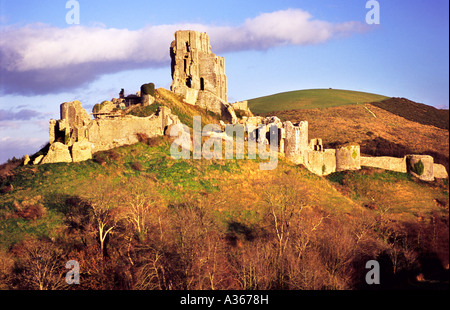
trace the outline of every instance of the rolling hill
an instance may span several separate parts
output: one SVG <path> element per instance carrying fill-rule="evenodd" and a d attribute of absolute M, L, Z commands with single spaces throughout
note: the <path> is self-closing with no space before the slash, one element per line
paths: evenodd
<path fill-rule="evenodd" d="M 365 263 L 374 258 L 384 265 L 380 288 L 448 288 L 449 245 L 448 240 L 448 179 L 425 183 L 405 174 L 370 168 L 335 173 L 326 177 L 318 176 L 281 158 L 275 170 L 259 170 L 260 159 L 227 160 L 187 159 L 174 160 L 169 153 L 173 138 L 165 136 L 153 138 L 142 137 L 141 142 L 94 154 L 93 159 L 82 162 L 23 166 L 18 163 L 0 178 L 0 289 L 142 289 L 147 290 L 224 289 L 245 290 L 294 289 L 367 289 Z M 418 150 L 422 147 L 449 153 L 442 141 L 448 138 L 448 130 L 414 122 L 370 104 L 342 104 L 333 107 L 271 112 L 283 119 L 310 121 L 310 138 L 322 137 L 325 143 L 338 143 L 350 140 L 375 144 L 375 151 L 383 150 L 387 144 L 398 152 L 397 144 Z M 187 124 L 199 112 L 207 122 L 219 122 L 216 116 L 184 104 L 169 91 L 158 90 L 157 105 L 166 105 Z M 76 260 L 82 267 L 81 284 L 75 287 L 64 282 L 65 265 L 68 260 Z M 136 109 L 133 113 L 147 115 L 152 110 Z M 38 272 L 46 266 L 53 266 L 47 274 Z"/>
<path fill-rule="evenodd" d="M 309 138 L 322 138 L 326 147 L 333 147 L 348 142 L 358 142 L 361 146 L 361 151 L 364 155 L 401 157 L 412 153 L 432 155 L 437 163 L 443 164 L 449 171 L 449 133 L 448 129 L 449 111 L 439 109 L 403 98 L 390 98 L 378 95 L 344 90 L 322 89 L 293 91 L 249 100 L 249 105 L 254 113 L 264 116 L 276 115 L 283 121 L 289 120 L 293 122 L 304 120 L 309 121 Z"/>
<path fill-rule="evenodd" d="M 333 89 L 310 89 L 306 90 L 300 90 L 280 93 L 248 100 L 249 107 L 254 114 L 266 113 L 276 111 L 289 110 L 306 109 L 323 108 L 340 106 L 368 102 L 380 101 L 390 98 L 380 95 L 356 91 Z"/>

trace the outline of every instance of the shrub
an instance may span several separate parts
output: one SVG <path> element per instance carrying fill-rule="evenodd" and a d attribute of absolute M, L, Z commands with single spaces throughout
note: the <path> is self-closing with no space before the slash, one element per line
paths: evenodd
<path fill-rule="evenodd" d="M 156 101 L 154 103 L 148 106 L 143 106 L 145 107 L 139 106 L 138 106 L 127 113 L 130 115 L 136 116 L 139 117 L 147 117 L 153 115 L 158 109 L 162 105 Z"/>
<path fill-rule="evenodd" d="M 153 96 L 154 96 L 155 92 L 155 87 L 154 83 L 146 83 L 148 84 L 143 84 L 141 87 L 141 96 L 145 94 L 147 94 Z"/>
<path fill-rule="evenodd" d="M 102 165 L 103 165 L 108 161 L 115 161 L 119 160 L 121 156 L 120 155 L 116 150 L 112 149 L 110 150 L 109 150 L 102 152 L 95 153 L 93 156 L 93 161 Z"/>
<path fill-rule="evenodd" d="M 134 161 L 131 165 L 131 168 L 134 170 L 139 171 L 143 171 L 144 169 L 143 165 L 139 162 L 138 161 Z"/>
<path fill-rule="evenodd" d="M 105 100 L 100 103 L 95 104 L 92 111 L 94 113 L 99 113 L 102 109 L 103 107 L 109 103 L 110 103 L 109 101 Z"/>
<path fill-rule="evenodd" d="M 136 136 L 139 142 L 143 143 L 147 143 L 147 141 L 149 138 L 147 134 L 143 133 L 136 133 Z"/>
<path fill-rule="evenodd" d="M 19 204 L 19 203 L 15 202 L 14 207 L 18 216 L 24 219 L 31 219 L 34 221 L 46 215 L 46 210 L 44 206 L 40 203 L 38 203 L 34 201 L 23 201 L 23 202 Z"/>
<path fill-rule="evenodd" d="M 418 161 L 418 162 L 413 165 L 413 172 L 420 176 L 421 175 L 423 174 L 424 170 L 424 166 L 421 160 Z"/>

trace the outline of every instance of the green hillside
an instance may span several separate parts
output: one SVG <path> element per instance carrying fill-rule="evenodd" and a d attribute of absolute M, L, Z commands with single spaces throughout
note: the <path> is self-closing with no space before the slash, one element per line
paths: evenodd
<path fill-rule="evenodd" d="M 320 290 L 367 289 L 365 263 L 373 259 L 383 262 L 382 289 L 399 288 L 448 288 L 448 267 L 449 257 L 448 210 L 449 204 L 448 179 L 425 184 L 406 174 L 367 168 L 356 171 L 344 171 L 321 177 L 280 157 L 275 170 L 260 170 L 261 159 L 184 159 L 176 160 L 170 155 L 174 138 L 166 136 L 150 138 L 141 134 L 139 143 L 96 153 L 91 160 L 75 163 L 61 163 L 10 167 L 8 173 L 0 173 L 0 289 L 139 290 Z M 217 117 L 181 102 L 169 91 L 157 90 L 158 104 L 166 105 L 186 123 L 198 112 L 209 122 L 218 122 Z M 80 284 L 75 286 L 66 283 L 66 263 L 75 259 L 81 267 Z M 135 109 L 133 113 L 146 115 L 152 111 Z"/>
<path fill-rule="evenodd" d="M 275 111 L 305 109 L 324 108 L 367 102 L 381 101 L 390 98 L 385 96 L 363 92 L 335 89 L 310 89 L 306 90 L 300 90 L 280 93 L 268 96 L 261 97 L 248 100 L 249 106 L 253 113 L 257 114 Z"/>
<path fill-rule="evenodd" d="M 433 255 L 440 267 L 448 264 L 448 183 L 423 184 L 404 174 L 373 169 L 341 172 L 322 178 L 311 173 L 306 169 L 281 160 L 274 171 L 258 170 L 258 160 L 175 160 L 170 155 L 170 138 L 160 137 L 132 145 L 97 153 L 92 160 L 70 164 L 64 163 L 17 167 L 13 174 L 0 182 L 0 256 L 3 266 L 0 270 L 0 289 L 139 289 L 156 290 L 177 289 L 356 289 L 368 287 L 360 276 L 365 274 L 364 264 L 369 259 L 384 259 L 397 273 L 384 275 L 383 288 L 398 287 L 429 288 L 432 280 L 436 287 L 448 288 L 448 281 L 441 280 L 441 270 L 429 275 L 419 267 L 427 256 Z M 69 259 L 76 259 L 83 268 L 81 284 L 72 288 L 64 282 L 65 264 Z M 51 263 L 55 266 L 48 275 L 39 273 L 41 267 Z M 421 273 L 423 280 L 417 282 L 414 277 Z M 103 247 L 100 242 L 101 236 L 106 237 Z M 110 229 L 108 234 L 101 228 Z"/>

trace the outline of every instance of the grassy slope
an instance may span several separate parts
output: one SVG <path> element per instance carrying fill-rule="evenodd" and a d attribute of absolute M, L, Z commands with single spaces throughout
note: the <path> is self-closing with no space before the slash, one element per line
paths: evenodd
<path fill-rule="evenodd" d="M 23 238 L 27 234 L 44 235 L 51 236 L 62 223 L 65 198 L 72 196 L 84 196 L 94 180 L 98 182 L 103 181 L 127 180 L 131 178 L 154 179 L 159 192 L 171 204 L 181 203 L 188 196 L 197 199 L 205 199 L 209 194 L 229 202 L 222 205 L 211 205 L 218 213 L 219 218 L 241 221 L 243 218 L 253 222 L 261 210 L 258 206 L 258 198 L 253 189 L 258 181 L 276 178 L 279 173 L 289 171 L 301 178 L 303 192 L 311 205 L 318 205 L 328 210 L 336 212 L 350 211 L 356 205 L 338 192 L 325 180 L 310 173 L 305 169 L 280 162 L 278 170 L 270 172 L 259 170 L 257 160 L 174 160 L 170 155 L 170 145 L 168 139 L 161 138 L 156 147 L 140 143 L 96 154 L 96 159 L 78 163 L 69 164 L 63 163 L 21 167 L 16 170 L 15 176 L 4 181 L 0 186 L 1 189 L 7 184 L 12 184 L 14 189 L 2 195 L 0 199 L 0 226 L 1 244 L 7 247 Z M 47 208 L 47 216 L 34 221 L 14 216 L 15 211 L 14 202 L 22 203 L 29 200 L 42 203 Z M 236 183 L 240 185 L 240 195 L 234 196 Z M 248 218 L 249 214 L 254 214 L 255 218 Z M 341 205 L 336 211 L 334 205 Z M 225 194 L 220 194 L 222 190 Z"/>
<path fill-rule="evenodd" d="M 0 188 L 13 184 L 13 190 L 3 194 L 0 198 L 0 242 L 5 248 L 30 234 L 41 236 L 50 236 L 56 234 L 63 221 L 65 198 L 72 196 L 84 196 L 91 186 L 93 180 L 123 181 L 132 178 L 150 179 L 155 181 L 156 187 L 169 204 L 176 204 L 188 199 L 198 201 L 209 201 L 208 205 L 215 211 L 219 222 L 246 222 L 250 226 L 262 217 L 261 196 L 257 189 L 264 182 L 272 182 L 279 183 L 287 177 L 292 190 L 300 194 L 308 206 L 320 209 L 339 217 L 345 214 L 351 214 L 369 202 L 383 208 L 389 207 L 392 212 L 404 214 L 408 217 L 423 213 L 446 211 L 436 204 L 436 200 L 448 202 L 448 189 L 443 185 L 429 186 L 413 181 L 405 175 L 380 171 L 372 172 L 368 174 L 363 171 L 345 174 L 345 191 L 336 190 L 336 184 L 342 181 L 342 175 L 337 176 L 338 180 L 332 178 L 327 179 L 316 176 L 300 166 L 297 167 L 283 161 L 279 162 L 277 169 L 270 171 L 259 170 L 257 160 L 173 160 L 170 155 L 170 141 L 166 138 L 160 138 L 156 147 L 140 143 L 100 153 L 95 159 L 79 163 L 68 164 L 64 163 L 22 167 L 18 168 L 14 177 L 4 180 Z M 29 200 L 36 201 L 43 204 L 47 211 L 45 216 L 34 221 L 15 216 L 14 204 Z M 239 183 L 239 195 L 235 190 Z"/>
<path fill-rule="evenodd" d="M 439 109 L 423 104 L 414 102 L 404 98 L 391 98 L 378 102 L 372 102 L 371 104 L 385 110 L 409 120 L 422 124 L 429 125 L 444 129 L 449 129 L 449 110 Z"/>
<path fill-rule="evenodd" d="M 295 167 L 281 160 L 275 171 L 260 171 L 256 160 L 172 160 L 169 150 L 169 139 L 162 137 L 152 146 L 140 143 L 97 154 L 93 160 L 80 163 L 68 164 L 63 163 L 38 166 L 18 167 L 12 176 L 5 179 L 0 184 L 0 190 L 5 191 L 0 198 L 0 227 L 1 243 L 7 246 L 19 240 L 27 233 L 49 235 L 62 223 L 62 208 L 64 197 L 82 194 L 92 181 L 100 176 L 113 181 L 132 177 L 156 179 L 160 193 L 171 203 L 180 203 L 188 195 L 202 199 L 212 193 L 214 197 L 223 191 L 225 203 L 216 209 L 219 213 L 223 212 L 230 218 L 258 213 L 258 203 L 261 199 L 255 193 L 255 185 L 262 180 L 277 179 L 283 173 L 294 175 L 300 182 L 295 191 L 301 191 L 308 203 L 328 211 L 349 213 L 377 197 L 379 206 L 408 213 L 417 213 L 421 206 L 426 206 L 425 211 L 439 211 L 435 200 L 448 201 L 448 189 L 436 188 L 426 189 L 401 174 L 395 175 L 381 171 L 367 175 L 363 172 L 354 172 L 346 175 L 345 192 L 337 191 L 333 175 L 329 180 L 315 176 L 302 167 Z M 423 151 L 420 146 L 433 147 L 444 153 L 449 151 L 438 138 L 448 132 L 434 127 L 421 125 L 404 119 L 377 107 L 366 104 L 320 109 L 276 112 L 283 119 L 310 121 L 310 137 L 322 137 L 326 144 L 349 141 L 363 142 L 375 136 L 394 142 L 405 143 L 413 149 Z M 204 122 L 218 123 L 217 116 L 183 103 L 172 93 L 164 89 L 157 89 L 157 101 L 166 105 L 188 125 L 194 115 L 201 115 Z M 46 217 L 31 222 L 16 216 L 11 216 L 15 211 L 14 203 L 31 200 L 40 201 L 48 210 Z M 310 90 L 314 94 L 325 92 L 347 94 L 346 98 L 357 98 L 362 93 L 333 90 Z M 240 187 L 240 195 L 233 194 L 238 183 Z M 385 197 L 403 197 L 399 199 L 387 201 Z M 373 111 L 378 117 L 373 117 L 366 109 Z M 13 191 L 5 190 L 12 184 Z M 379 183 L 376 187 L 370 187 L 374 183 Z M 427 142 L 419 144 L 418 140 Z M 426 198 L 417 200 L 418 196 Z"/>
<path fill-rule="evenodd" d="M 265 200 L 267 192 L 280 189 L 285 190 L 284 194 L 276 199 L 287 199 L 291 196 L 301 200 L 307 208 L 328 215 L 332 219 L 345 223 L 357 220 L 362 213 L 368 212 L 374 217 L 388 215 L 389 221 L 417 223 L 437 214 L 448 222 L 448 181 L 440 181 L 429 184 L 418 182 L 406 175 L 373 169 L 354 172 L 341 172 L 325 178 L 314 175 L 301 166 L 295 166 L 280 159 L 277 169 L 270 171 L 259 170 L 259 160 L 174 160 L 170 155 L 171 141 L 166 137 L 160 137 L 145 143 L 139 143 L 96 154 L 93 160 L 70 164 L 62 163 L 37 166 L 18 167 L 11 176 L 0 182 L 0 248 L 5 250 L 28 236 L 54 237 L 65 232 L 65 215 L 68 197 L 89 198 L 90 193 L 100 182 L 118 184 L 114 189 L 119 198 L 130 194 L 119 184 L 126 184 L 133 179 L 140 181 L 151 180 L 153 187 L 163 198 L 170 208 L 176 208 L 186 202 L 205 207 L 214 215 L 216 230 L 238 227 L 268 229 L 263 226 L 267 221 L 267 204 Z M 196 108 L 182 103 L 169 92 L 160 91 L 160 98 L 181 118 L 189 119 L 196 114 Z M 35 220 L 22 217 L 17 206 L 31 204 L 43 204 L 46 212 Z M 439 245 L 442 250 L 441 257 L 443 264 L 448 264 L 448 247 Z M 370 114 L 361 106 L 355 105 L 356 113 Z M 385 110 L 369 107 L 380 117 Z M 217 121 L 215 115 L 203 114 L 210 121 Z M 335 111 L 341 115 L 344 111 Z M 378 124 L 372 123 L 375 129 Z"/>
<path fill-rule="evenodd" d="M 311 89 L 307 90 L 301 90 L 281 93 L 263 97 L 255 98 L 248 101 L 252 112 L 258 114 L 276 111 L 302 109 L 325 108 L 359 103 L 379 101 L 389 98 L 388 97 L 369 93 L 345 90 L 331 89 Z"/>

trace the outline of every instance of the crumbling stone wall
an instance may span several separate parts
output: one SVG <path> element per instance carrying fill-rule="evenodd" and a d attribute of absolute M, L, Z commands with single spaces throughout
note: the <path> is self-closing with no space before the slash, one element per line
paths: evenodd
<path fill-rule="evenodd" d="M 406 155 L 406 165 L 408 173 L 424 181 L 434 181 L 434 170 L 433 172 L 434 164 L 434 160 L 432 156 L 426 155 Z"/>
<path fill-rule="evenodd" d="M 336 171 L 353 170 L 357 170 L 361 169 L 360 158 L 360 146 L 357 144 L 348 144 L 336 149 Z"/>
<path fill-rule="evenodd" d="M 166 128 L 172 124 L 179 122 L 178 116 L 172 114 L 170 109 L 166 107 L 160 107 L 157 113 L 148 117 L 122 116 L 124 117 L 90 119 L 89 115 L 81 106 L 81 102 L 72 102 L 61 104 L 61 120 L 50 120 L 50 149 L 48 153 L 41 162 L 44 163 L 67 162 L 76 162 L 90 159 L 95 152 L 102 151 L 125 145 L 133 144 L 138 142 L 137 134 L 142 133 L 150 137 L 163 135 Z"/>
<path fill-rule="evenodd" d="M 384 156 L 374 157 L 361 156 L 360 161 L 361 166 L 372 167 L 399 172 L 406 173 L 407 171 L 405 158 L 400 158 Z"/>
<path fill-rule="evenodd" d="M 336 171 L 336 149 L 311 150 L 311 149 L 307 151 L 305 166 L 312 172 L 318 175 L 327 175 L 332 173 Z"/>

